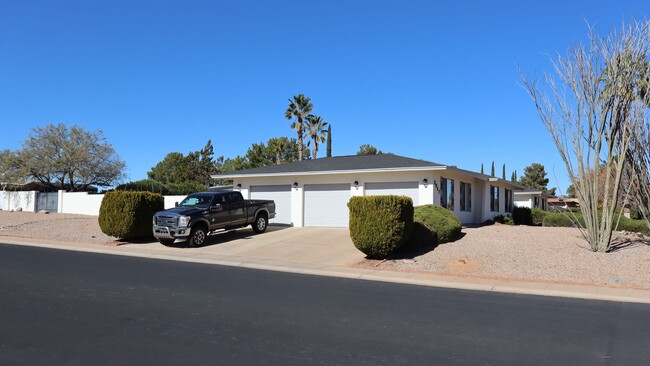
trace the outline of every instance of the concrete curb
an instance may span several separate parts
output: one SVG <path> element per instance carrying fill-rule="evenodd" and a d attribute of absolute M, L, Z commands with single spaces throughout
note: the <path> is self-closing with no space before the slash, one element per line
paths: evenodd
<path fill-rule="evenodd" d="M 211 258 L 204 253 L 172 253 L 168 254 L 147 252 L 143 249 L 105 246 L 100 247 L 96 244 L 57 242 L 45 244 L 36 239 L 19 238 L 4 236 L 0 236 L 0 241 L 10 244 L 93 253 L 116 255 L 193 263 L 210 264 L 253 269 L 275 271 L 302 274 L 416 285 L 444 288 L 528 295 L 545 296 L 650 304 L 650 291 L 645 290 L 555 283 L 547 283 L 489 279 L 457 277 L 425 273 L 411 272 L 406 273 L 344 266 L 317 266 L 295 263 L 266 263 L 262 260 L 241 257 L 226 259 Z"/>

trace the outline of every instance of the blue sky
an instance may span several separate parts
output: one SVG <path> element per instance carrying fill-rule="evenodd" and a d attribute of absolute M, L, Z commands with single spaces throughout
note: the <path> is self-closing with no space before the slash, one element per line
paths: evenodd
<path fill-rule="evenodd" d="M 568 184 L 565 168 L 527 93 L 520 87 L 517 63 L 528 76 L 550 70 L 548 54 L 565 50 L 587 36 L 586 20 L 605 33 L 631 18 L 644 19 L 650 12 L 650 1 L 570 1 L 262 1 L 18 1 L 0 0 L 0 149 L 19 149 L 33 127 L 54 123 L 76 124 L 92 131 L 100 128 L 126 164 L 129 181 L 146 178 L 146 172 L 168 153 L 198 150 L 211 138 L 217 156 L 243 155 L 251 144 L 280 136 L 296 137 L 284 115 L 290 97 L 301 92 L 312 98 L 315 112 L 333 125 L 333 155 L 354 155 L 361 144 L 372 144 L 383 151 L 478 171 L 483 162 L 487 173 L 494 160 L 498 176 L 505 162 L 508 179 L 514 169 L 521 177 L 524 167 L 538 161 L 546 167 L 552 185 L 565 189 Z"/>

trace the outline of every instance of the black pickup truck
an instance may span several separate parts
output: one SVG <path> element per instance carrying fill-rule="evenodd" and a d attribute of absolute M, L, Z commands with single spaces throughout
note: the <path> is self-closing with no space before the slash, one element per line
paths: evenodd
<path fill-rule="evenodd" d="M 275 203 L 271 200 L 245 200 L 239 191 L 215 191 L 213 192 L 203 192 L 190 194 L 174 208 L 157 212 L 153 218 L 153 236 L 164 245 L 171 245 L 177 239 L 186 240 L 189 246 L 199 246 L 203 245 L 209 233 L 220 229 L 231 230 L 251 225 L 256 234 L 266 231 L 268 220 L 275 217 Z"/>

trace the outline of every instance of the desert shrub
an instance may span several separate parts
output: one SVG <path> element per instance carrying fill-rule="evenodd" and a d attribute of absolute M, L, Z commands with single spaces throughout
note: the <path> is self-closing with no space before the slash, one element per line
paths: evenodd
<path fill-rule="evenodd" d="M 514 225 L 514 221 L 512 217 L 509 215 L 499 215 L 492 218 L 493 222 L 508 225 Z"/>
<path fill-rule="evenodd" d="M 548 227 L 573 227 L 574 223 L 573 219 L 569 215 L 571 214 L 555 213 L 549 213 L 544 217 L 543 222 L 543 226 Z"/>
<path fill-rule="evenodd" d="M 112 191 L 105 194 L 101 204 L 98 221 L 101 229 L 107 235 L 127 240 L 152 237 L 152 219 L 155 212 L 160 211 L 164 209 L 164 199 L 162 195 L 148 192 Z"/>
<path fill-rule="evenodd" d="M 357 196 L 351 198 L 348 205 L 350 213 L 349 220 L 350 235 L 355 247 L 364 253 L 369 259 L 384 259 L 405 244 L 411 234 L 413 222 L 413 206 L 411 198 L 403 196 Z"/>
<path fill-rule="evenodd" d="M 533 225 L 533 221 L 531 209 L 527 207 L 514 207 L 512 215 L 513 220 L 515 225 Z"/>
<path fill-rule="evenodd" d="M 432 205 L 431 204 L 414 207 L 414 220 L 425 224 L 436 234 L 439 244 L 456 240 L 460 234 L 462 226 L 459 218 L 455 216 L 453 212 L 440 206 Z"/>
<path fill-rule="evenodd" d="M 546 211 L 539 208 L 532 208 L 531 211 L 532 225 L 542 226 L 545 216 L 551 212 L 547 211 Z"/>

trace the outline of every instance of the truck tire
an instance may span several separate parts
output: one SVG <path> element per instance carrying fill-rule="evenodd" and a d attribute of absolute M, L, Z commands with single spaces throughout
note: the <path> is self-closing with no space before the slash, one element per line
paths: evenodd
<path fill-rule="evenodd" d="M 159 243 L 160 243 L 165 246 L 171 246 L 175 241 L 175 239 L 168 239 L 158 238 Z"/>
<path fill-rule="evenodd" d="M 203 246 L 205 242 L 207 237 L 207 232 L 204 227 L 203 227 L 199 225 L 192 228 L 190 237 L 188 241 L 188 246 L 191 247 L 198 247 Z"/>
<path fill-rule="evenodd" d="M 256 233 L 263 233 L 266 229 L 268 225 L 268 220 L 265 214 L 259 214 L 256 218 L 252 225 L 253 231 Z"/>

